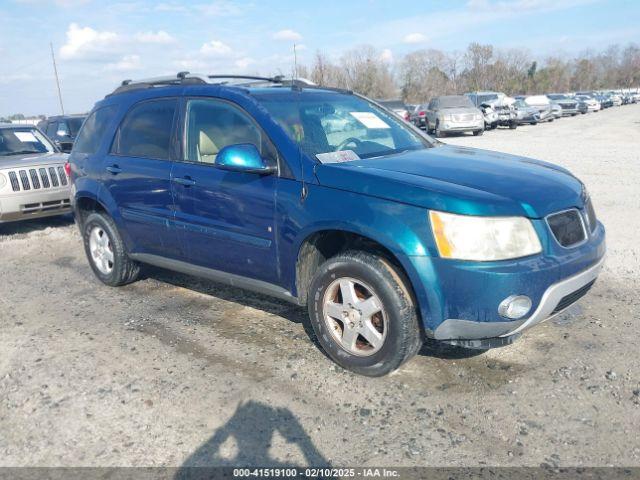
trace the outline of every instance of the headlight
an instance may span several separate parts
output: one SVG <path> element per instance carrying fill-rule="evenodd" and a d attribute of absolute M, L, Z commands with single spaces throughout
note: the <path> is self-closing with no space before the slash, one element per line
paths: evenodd
<path fill-rule="evenodd" d="M 6 185 L 7 181 L 6 177 L 2 174 L 0 172 L 0 189 L 1 189 Z"/>
<path fill-rule="evenodd" d="M 531 221 L 523 217 L 491 217 L 459 215 L 435 211 L 429 212 L 432 229 L 440 256 L 444 258 L 479 261 L 492 261 L 518 258 L 542 252 L 541 245 Z"/>

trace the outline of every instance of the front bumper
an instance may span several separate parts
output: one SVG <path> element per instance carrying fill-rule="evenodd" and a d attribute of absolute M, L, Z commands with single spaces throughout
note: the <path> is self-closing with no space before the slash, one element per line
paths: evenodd
<path fill-rule="evenodd" d="M 484 129 L 484 121 L 480 120 L 479 121 L 472 123 L 461 124 L 452 122 L 446 122 L 442 123 L 440 129 L 444 132 L 469 132 L 476 131 Z"/>
<path fill-rule="evenodd" d="M 516 335 L 558 313 L 586 292 L 601 270 L 606 248 L 604 227 L 599 223 L 586 242 L 574 248 L 565 249 L 544 235 L 546 225 L 543 220 L 533 220 L 534 225 L 544 239 L 543 253 L 520 259 L 492 262 L 478 262 L 451 260 L 437 257 L 410 257 L 411 264 L 407 269 L 417 297 L 426 334 L 438 340 L 471 340 L 503 338 Z M 532 306 L 529 312 L 522 319 L 512 320 L 501 316 L 498 310 L 501 302 L 514 295 L 524 295 L 530 298 Z"/>
<path fill-rule="evenodd" d="M 577 107 L 575 108 L 563 108 L 562 111 L 562 116 L 570 116 L 575 115 L 579 113 L 579 109 Z"/>
<path fill-rule="evenodd" d="M 508 337 L 519 333 L 561 313 L 585 294 L 598 277 L 604 263 L 604 256 L 598 263 L 571 277 L 553 284 L 545 291 L 534 313 L 528 319 L 505 322 L 478 322 L 455 319 L 447 319 L 434 331 L 434 338 L 443 340 L 456 339 L 479 339 L 499 337 Z"/>
<path fill-rule="evenodd" d="M 19 221 L 28 219 L 45 217 L 59 215 L 67 213 L 71 211 L 70 200 L 70 191 L 68 187 L 67 188 L 45 191 L 40 191 L 22 192 L 0 197 L 0 223 Z"/>

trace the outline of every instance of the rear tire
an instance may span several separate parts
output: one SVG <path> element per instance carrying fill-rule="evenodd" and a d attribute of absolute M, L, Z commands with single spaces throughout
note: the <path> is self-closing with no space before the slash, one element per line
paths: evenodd
<path fill-rule="evenodd" d="M 444 132 L 443 132 L 440 130 L 439 121 L 436 121 L 436 124 L 434 129 L 434 133 L 436 138 L 440 138 L 444 137 Z"/>
<path fill-rule="evenodd" d="M 343 368 L 365 376 L 378 377 L 394 371 L 418 352 L 422 344 L 416 307 L 404 275 L 383 257 L 362 251 L 349 251 L 331 258 L 320 266 L 310 285 L 308 304 L 310 320 L 319 342 L 330 358 Z"/>
<path fill-rule="evenodd" d="M 477 130 L 473 131 L 473 135 L 475 136 L 479 136 L 483 135 L 484 131 L 484 129 L 480 129 L 482 130 Z"/>
<path fill-rule="evenodd" d="M 509 129 L 516 129 L 518 125 L 517 122 L 510 122 L 509 125 Z"/>
<path fill-rule="evenodd" d="M 89 263 L 96 277 L 103 283 L 110 286 L 121 286 L 133 282 L 139 277 L 140 267 L 138 263 L 131 260 L 126 253 L 123 241 L 112 219 L 107 215 L 100 213 L 91 213 L 82 224 L 82 232 L 85 250 Z"/>

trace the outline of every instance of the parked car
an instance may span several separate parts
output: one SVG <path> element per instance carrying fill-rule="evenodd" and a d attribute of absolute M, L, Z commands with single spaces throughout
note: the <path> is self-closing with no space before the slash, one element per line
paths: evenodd
<path fill-rule="evenodd" d="M 550 101 L 550 106 L 552 113 L 556 120 L 557 119 L 562 118 L 563 114 L 563 111 L 561 105 L 553 101 Z"/>
<path fill-rule="evenodd" d="M 517 128 L 518 122 L 516 114 L 511 106 L 513 99 L 500 92 L 472 92 L 464 94 L 470 99 L 474 105 L 479 107 L 484 112 L 493 110 L 497 116 L 497 121 L 490 125 L 492 129 L 498 126 L 505 126 L 511 129 Z"/>
<path fill-rule="evenodd" d="M 377 100 L 378 103 L 386 108 L 387 108 L 395 113 L 406 121 L 410 121 L 410 114 L 409 110 L 402 100 Z"/>
<path fill-rule="evenodd" d="M 30 125 L 0 124 L 0 223 L 58 215 L 70 212 L 70 187 L 65 167 L 67 155 L 60 152 L 38 128 Z"/>
<path fill-rule="evenodd" d="M 428 132 L 433 132 L 437 138 L 449 133 L 459 133 L 470 132 L 474 135 L 482 135 L 485 127 L 483 116 L 480 110 L 473 105 L 468 97 L 460 95 L 453 95 L 449 96 L 441 96 L 433 98 L 429 103 L 426 110 L 426 128 Z"/>
<path fill-rule="evenodd" d="M 428 107 L 428 104 L 419 104 L 421 105 L 416 105 L 414 109 L 410 111 L 410 122 L 414 124 L 417 127 L 421 129 L 427 129 L 426 111 Z"/>
<path fill-rule="evenodd" d="M 576 116 L 579 112 L 578 103 L 575 99 L 571 98 L 566 95 L 562 94 L 549 94 L 545 96 L 547 96 L 551 102 L 558 104 L 561 108 L 561 112 L 562 116 Z"/>
<path fill-rule="evenodd" d="M 590 94 L 580 93 L 576 94 L 576 98 L 583 102 L 587 105 L 588 111 L 593 112 L 597 112 L 601 110 L 601 105 L 599 101 L 594 97 Z"/>
<path fill-rule="evenodd" d="M 521 99 L 516 99 L 513 105 L 516 112 L 517 120 L 519 124 L 526 124 L 537 125 L 540 120 L 540 114 L 537 108 L 529 105 Z"/>
<path fill-rule="evenodd" d="M 494 108 L 492 104 L 487 103 L 483 103 L 478 107 L 483 116 L 484 122 L 484 126 L 485 130 L 491 130 L 497 128 L 500 120 L 498 113 Z"/>
<path fill-rule="evenodd" d="M 610 97 L 613 104 L 613 106 L 621 106 L 623 103 L 622 96 L 619 94 L 610 92 L 606 94 Z"/>
<path fill-rule="evenodd" d="M 75 138 L 86 116 L 87 115 L 69 115 L 65 116 L 53 116 L 46 119 L 38 124 L 38 128 L 46 134 L 61 151 L 68 153 L 71 151 Z"/>
<path fill-rule="evenodd" d="M 538 109 L 540 116 L 540 122 L 553 122 L 556 117 L 553 112 L 549 99 L 544 95 L 534 95 L 530 96 L 519 96 L 515 98 L 522 99 L 529 105 L 534 107 Z"/>
<path fill-rule="evenodd" d="M 605 253 L 605 234 L 583 183 L 562 167 L 532 159 L 439 143 L 363 97 L 343 90 L 303 86 L 289 89 L 274 78 L 272 88 L 236 87 L 219 79 L 182 73 L 177 76 L 126 83 L 97 104 L 83 125 L 70 158 L 74 210 L 90 266 L 99 280 L 112 287 L 135 281 L 143 262 L 261 292 L 307 307 L 320 346 L 341 366 L 363 375 L 377 376 L 392 372 L 418 352 L 425 337 L 457 346 L 483 349 L 510 344 L 525 330 L 561 312 L 586 293 L 599 275 Z M 327 132 L 323 123 L 329 115 L 355 119 L 340 132 Z"/>
<path fill-rule="evenodd" d="M 613 100 L 611 96 L 607 94 L 597 94 L 596 98 L 600 101 L 602 108 L 610 108 L 614 106 L 614 104 Z"/>

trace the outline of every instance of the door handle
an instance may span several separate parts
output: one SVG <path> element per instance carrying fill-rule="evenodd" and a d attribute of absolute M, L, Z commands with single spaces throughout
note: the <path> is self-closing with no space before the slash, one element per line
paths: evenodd
<path fill-rule="evenodd" d="M 175 178 L 172 180 L 176 183 L 177 183 L 186 187 L 192 186 L 196 184 L 196 181 L 189 177 L 182 177 L 180 178 Z"/>
<path fill-rule="evenodd" d="M 118 175 L 117 174 L 122 172 L 122 169 L 117 165 L 112 165 L 105 168 L 110 173 L 114 175 Z"/>

